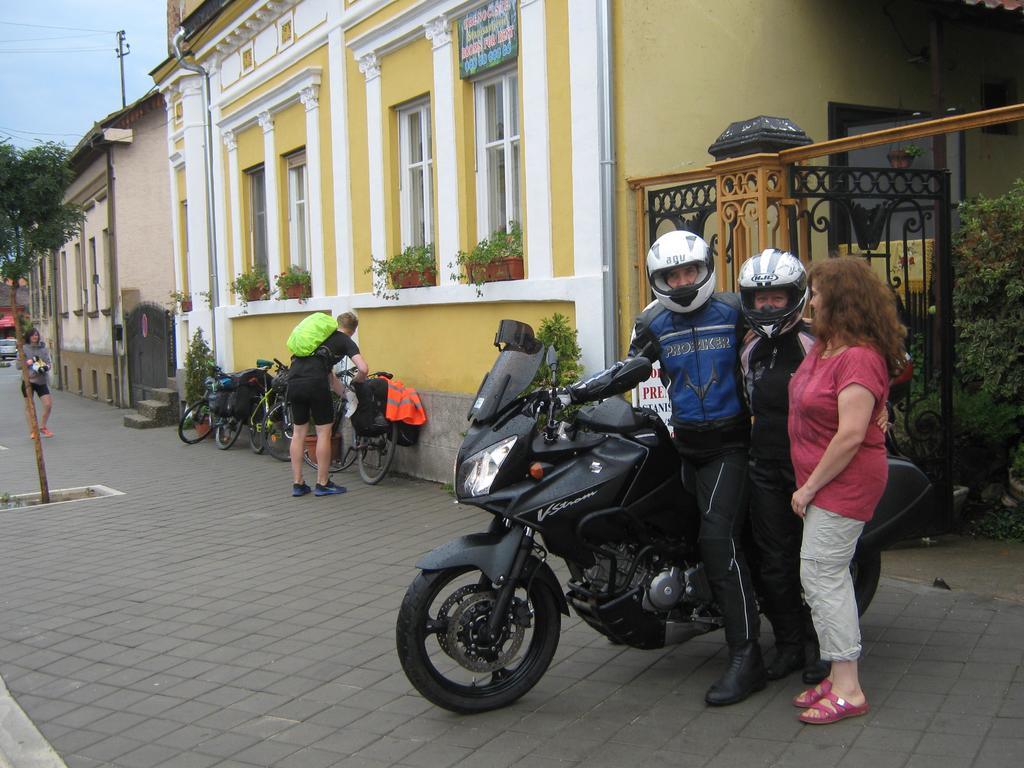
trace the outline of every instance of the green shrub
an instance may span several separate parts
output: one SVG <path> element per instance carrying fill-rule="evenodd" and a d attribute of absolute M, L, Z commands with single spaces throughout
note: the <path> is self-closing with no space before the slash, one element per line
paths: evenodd
<path fill-rule="evenodd" d="M 551 316 L 542 320 L 537 333 L 537 339 L 547 347 L 554 346 L 557 355 L 558 365 L 557 385 L 561 386 L 576 382 L 582 374 L 580 359 L 582 352 L 578 342 L 578 332 L 570 323 L 568 318 L 557 312 Z M 549 385 L 550 381 L 550 369 L 546 364 L 542 364 L 531 385 L 531 389 Z"/>
<path fill-rule="evenodd" d="M 1010 508 L 1000 505 L 991 509 L 973 525 L 973 532 L 979 535 L 998 540 L 1009 541 L 1024 541 L 1024 508 L 1020 505 Z"/>
<path fill-rule="evenodd" d="M 185 360 L 185 375 L 184 394 L 186 403 L 191 404 L 203 398 L 205 393 L 204 380 L 209 375 L 210 367 L 214 362 L 211 350 L 205 339 L 201 328 L 197 328 L 187 350 Z"/>
<path fill-rule="evenodd" d="M 1018 443 L 1014 450 L 1012 451 L 1009 469 L 1010 473 L 1015 477 L 1020 479 L 1024 479 L 1024 441 Z"/>
<path fill-rule="evenodd" d="M 979 198 L 962 203 L 960 207 L 961 227 L 954 241 L 954 309 L 956 318 L 958 367 L 959 373 L 974 372 L 974 382 L 997 401 L 1016 403 L 1024 402 L 1024 335 L 1019 331 L 1024 325 L 1024 180 L 1017 180 L 1006 194 L 993 199 Z"/>

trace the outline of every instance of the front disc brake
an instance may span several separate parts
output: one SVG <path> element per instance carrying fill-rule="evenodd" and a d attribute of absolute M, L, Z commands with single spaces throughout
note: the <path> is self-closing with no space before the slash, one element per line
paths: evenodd
<path fill-rule="evenodd" d="M 442 604 L 437 615 L 437 622 L 447 627 L 445 631 L 437 632 L 437 642 L 445 653 L 452 658 L 457 658 L 451 649 L 457 642 L 449 644 L 449 638 L 452 627 L 457 625 L 448 613 L 469 595 L 484 592 L 487 588 L 477 585 L 466 585 L 453 592 Z"/>
<path fill-rule="evenodd" d="M 522 644 L 526 625 L 512 619 L 518 614 L 519 599 L 515 599 L 509 609 L 510 617 L 501 627 L 499 636 L 491 640 L 483 640 L 480 633 L 486 626 L 493 607 L 493 593 L 481 593 L 477 592 L 458 604 L 452 615 L 446 635 L 447 647 L 445 651 L 463 667 L 474 672 L 492 672 L 504 668 L 515 656 Z"/>

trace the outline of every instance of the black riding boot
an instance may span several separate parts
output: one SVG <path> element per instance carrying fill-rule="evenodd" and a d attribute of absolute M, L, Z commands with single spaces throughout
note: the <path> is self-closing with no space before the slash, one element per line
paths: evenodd
<path fill-rule="evenodd" d="M 803 670 L 802 679 L 805 684 L 810 685 L 816 685 L 826 678 L 831 673 L 831 662 L 820 658 L 820 650 L 816 635 L 812 630 L 811 638 L 806 641 L 806 656 L 807 660 Z"/>
<path fill-rule="evenodd" d="M 768 618 L 772 625 L 775 638 L 775 645 L 766 662 L 766 674 L 769 681 L 779 680 L 796 671 L 803 669 L 805 665 L 803 618 L 800 613 L 769 613 Z"/>
<path fill-rule="evenodd" d="M 730 648 L 730 658 L 728 666 L 723 676 L 710 687 L 705 697 L 706 703 L 713 706 L 723 706 L 740 702 L 753 693 L 764 689 L 767 681 L 760 647 L 757 641 L 749 641 Z"/>

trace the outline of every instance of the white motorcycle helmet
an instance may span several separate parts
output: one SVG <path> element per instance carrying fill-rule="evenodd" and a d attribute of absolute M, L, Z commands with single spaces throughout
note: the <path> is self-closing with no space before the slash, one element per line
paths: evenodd
<path fill-rule="evenodd" d="M 711 249 L 703 239 L 693 233 L 677 230 L 665 234 L 657 239 L 648 252 L 646 264 L 649 283 L 658 301 L 669 310 L 682 313 L 690 313 L 698 311 L 708 302 L 715 290 L 715 266 Z M 671 288 L 665 278 L 666 274 L 679 267 L 694 265 L 699 269 L 697 279 L 693 284 Z"/>
<path fill-rule="evenodd" d="M 738 280 L 742 311 L 753 331 L 765 339 L 772 339 L 792 329 L 800 321 L 807 298 L 807 277 L 805 268 L 801 261 L 791 253 L 775 249 L 767 249 L 745 261 L 740 270 Z M 755 295 L 761 290 L 780 290 L 786 292 L 787 298 L 784 308 L 768 307 L 757 309 L 755 305 Z"/>

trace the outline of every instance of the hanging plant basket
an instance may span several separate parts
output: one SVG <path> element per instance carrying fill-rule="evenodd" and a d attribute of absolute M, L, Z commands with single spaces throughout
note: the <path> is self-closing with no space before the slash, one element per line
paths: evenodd
<path fill-rule="evenodd" d="M 265 289 L 261 287 L 248 288 L 246 292 L 246 301 L 253 301 L 262 300 L 265 294 Z"/>
<path fill-rule="evenodd" d="M 190 299 L 186 300 L 181 300 L 180 305 L 181 311 L 184 313 L 192 311 L 193 307 L 193 301 Z"/>

